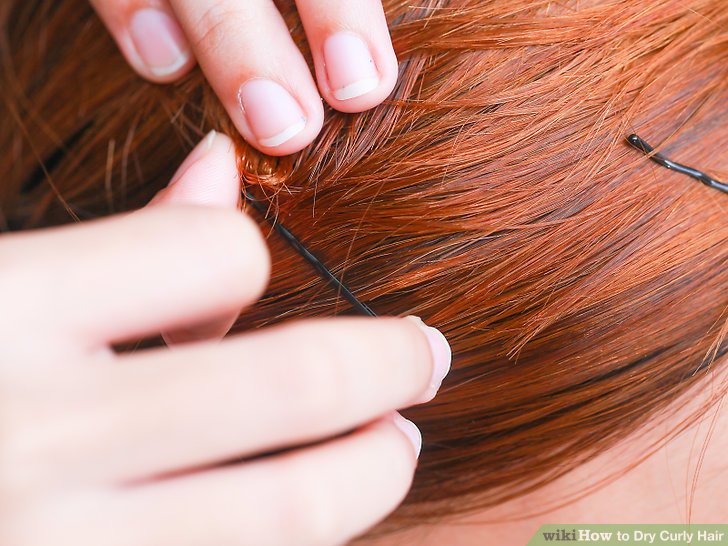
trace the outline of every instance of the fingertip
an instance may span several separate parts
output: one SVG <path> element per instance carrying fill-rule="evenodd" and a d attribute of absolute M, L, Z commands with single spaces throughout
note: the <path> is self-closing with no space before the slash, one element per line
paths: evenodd
<path fill-rule="evenodd" d="M 170 84 L 179 80 L 188 73 L 189 73 L 196 63 L 193 57 L 189 57 L 183 64 L 171 71 L 167 72 L 152 72 L 146 69 L 145 67 L 133 64 L 132 66 L 139 76 L 152 83 L 159 84 Z"/>
<path fill-rule="evenodd" d="M 212 130 L 197 145 L 178 169 L 167 187 L 158 194 L 152 202 L 154 204 L 162 203 L 193 204 L 237 209 L 240 197 L 240 181 L 233 142 L 227 135 Z"/>
<path fill-rule="evenodd" d="M 325 39 L 322 45 L 322 67 L 318 68 L 319 86 L 328 103 L 334 108 L 345 113 L 359 113 L 378 106 L 393 92 L 398 76 L 398 62 L 389 37 L 374 39 L 348 31 L 341 31 L 332 34 Z"/>
<path fill-rule="evenodd" d="M 408 316 L 402 319 L 416 325 L 427 340 L 431 356 L 430 360 L 432 365 L 430 382 L 428 388 L 415 403 L 426 403 L 435 398 L 444 380 L 450 371 L 452 363 L 452 350 L 447 339 L 441 331 L 424 323 L 421 318 L 414 316 Z"/>
<path fill-rule="evenodd" d="M 418 459 L 422 448 L 422 435 L 418 427 L 411 421 L 405 418 L 397 412 L 394 412 L 391 417 L 393 423 L 407 439 L 410 443 L 414 451 L 415 459 Z"/>
<path fill-rule="evenodd" d="M 132 13 L 129 19 L 127 29 L 128 39 L 126 43 L 127 56 L 134 69 L 143 77 L 155 83 L 169 83 L 178 79 L 192 68 L 195 62 L 190 45 L 181 27 L 173 14 L 161 9 L 145 7 Z"/>
<path fill-rule="evenodd" d="M 299 152 L 312 143 L 323 127 L 324 113 L 322 102 L 312 81 L 304 81 L 295 86 L 287 85 L 265 78 L 252 78 L 241 85 L 238 94 L 238 101 L 242 116 L 240 131 L 246 141 L 265 154 L 273 156 L 284 156 Z"/>

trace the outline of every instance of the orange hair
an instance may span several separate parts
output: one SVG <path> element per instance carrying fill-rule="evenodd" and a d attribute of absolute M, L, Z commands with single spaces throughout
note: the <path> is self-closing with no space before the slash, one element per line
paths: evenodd
<path fill-rule="evenodd" d="M 385 0 L 401 75 L 390 101 L 369 112 L 353 116 L 330 111 L 318 141 L 295 157 L 268 158 L 239 141 L 241 174 L 247 189 L 269 200 L 274 214 L 379 314 L 418 315 L 444 331 L 454 348 L 454 368 L 435 402 L 404 412 L 423 429 L 425 443 L 412 493 L 389 523 L 404 526 L 435 516 L 492 506 L 536 489 L 586 461 L 649 422 L 671 414 L 680 396 L 715 369 L 727 351 L 728 196 L 653 164 L 623 140 L 634 131 L 674 158 L 728 179 L 728 11 L 723 0 L 598 0 L 557 4 L 548 0 Z M 129 70 L 84 0 L 10 0 L 0 7 L 3 105 L 11 122 L 0 127 L 1 212 L 5 229 L 26 229 L 137 208 L 162 187 L 191 145 L 210 128 L 235 132 L 198 71 L 171 88 L 144 83 Z M 346 313 L 348 305 L 262 222 L 274 255 L 274 274 L 266 297 L 238 320 L 238 331 L 291 318 Z M 297 42 L 306 46 L 291 0 L 282 7 Z"/>

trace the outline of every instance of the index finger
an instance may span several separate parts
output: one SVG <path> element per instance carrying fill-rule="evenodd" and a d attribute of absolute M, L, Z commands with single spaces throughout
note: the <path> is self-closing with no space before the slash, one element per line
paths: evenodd
<path fill-rule="evenodd" d="M 81 349 L 95 350 L 112 342 L 125 341 L 214 319 L 227 313 L 236 312 L 259 297 L 267 283 L 270 266 L 268 252 L 256 223 L 241 212 L 205 207 L 167 205 L 145 209 L 123 216 L 66 227 L 8 236 L 0 245 L 1 298 L 14 309 L 13 324 L 27 324 L 38 336 L 41 332 L 50 340 L 71 340 Z"/>

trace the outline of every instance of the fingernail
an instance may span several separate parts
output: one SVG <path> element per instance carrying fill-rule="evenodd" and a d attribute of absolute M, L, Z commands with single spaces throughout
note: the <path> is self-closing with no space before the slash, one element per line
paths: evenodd
<path fill-rule="evenodd" d="M 296 99 L 278 83 L 264 79 L 255 79 L 247 82 L 240 87 L 239 96 L 241 107 L 251 129 L 260 145 L 266 147 L 276 147 L 288 141 L 300 133 L 306 127 L 306 118 Z"/>
<path fill-rule="evenodd" d="M 335 98 L 342 101 L 352 99 L 366 94 L 377 88 L 379 84 L 379 75 L 368 45 L 362 38 L 352 32 L 339 32 L 328 37 L 323 46 L 326 71 L 333 94 Z"/>
<path fill-rule="evenodd" d="M 452 356 L 451 348 L 446 338 L 440 331 L 433 327 L 428 326 L 418 317 L 408 315 L 407 319 L 417 324 L 427 337 L 429 342 L 434 363 L 432 376 L 430 386 L 419 402 L 423 403 L 432 400 L 437 393 L 444 379 L 450 371 Z"/>
<path fill-rule="evenodd" d="M 208 152 L 209 152 L 213 145 L 216 139 L 218 134 L 215 130 L 211 130 L 198 144 L 188 157 L 187 162 L 191 163 L 196 161 Z"/>
<path fill-rule="evenodd" d="M 420 454 L 422 445 L 422 436 L 420 431 L 416 425 L 411 421 L 403 417 L 398 413 L 396 412 L 391 415 L 395 426 L 401 430 L 411 443 L 414 449 L 416 458 L 418 458 Z"/>
<path fill-rule="evenodd" d="M 190 57 L 190 50 L 183 32 L 175 20 L 165 12 L 155 9 L 147 8 L 135 12 L 130 21 L 129 30 L 130 36 L 138 54 L 150 72 L 157 76 L 165 76 L 176 72 L 187 63 Z"/>

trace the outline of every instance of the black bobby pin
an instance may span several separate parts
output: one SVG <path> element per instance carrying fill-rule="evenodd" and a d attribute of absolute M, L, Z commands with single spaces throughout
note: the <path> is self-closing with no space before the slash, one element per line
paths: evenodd
<path fill-rule="evenodd" d="M 660 153 L 653 153 L 654 149 L 645 141 L 635 134 L 632 134 L 627 137 L 627 141 L 634 147 L 648 155 L 650 159 L 662 166 L 680 173 L 684 174 L 700 181 L 708 186 L 722 191 L 728 193 L 728 184 L 721 182 L 698 170 L 675 162 L 668 159 Z"/>
<path fill-rule="evenodd" d="M 274 228 L 304 259 L 350 303 L 356 311 L 363 315 L 374 317 L 378 316 L 366 305 L 362 302 L 335 276 L 331 272 L 318 258 L 314 255 L 286 228 L 280 222 L 272 220 L 268 220 Z M 246 191 L 243 191 L 243 195 L 254 209 L 267 219 L 267 207 Z"/>

